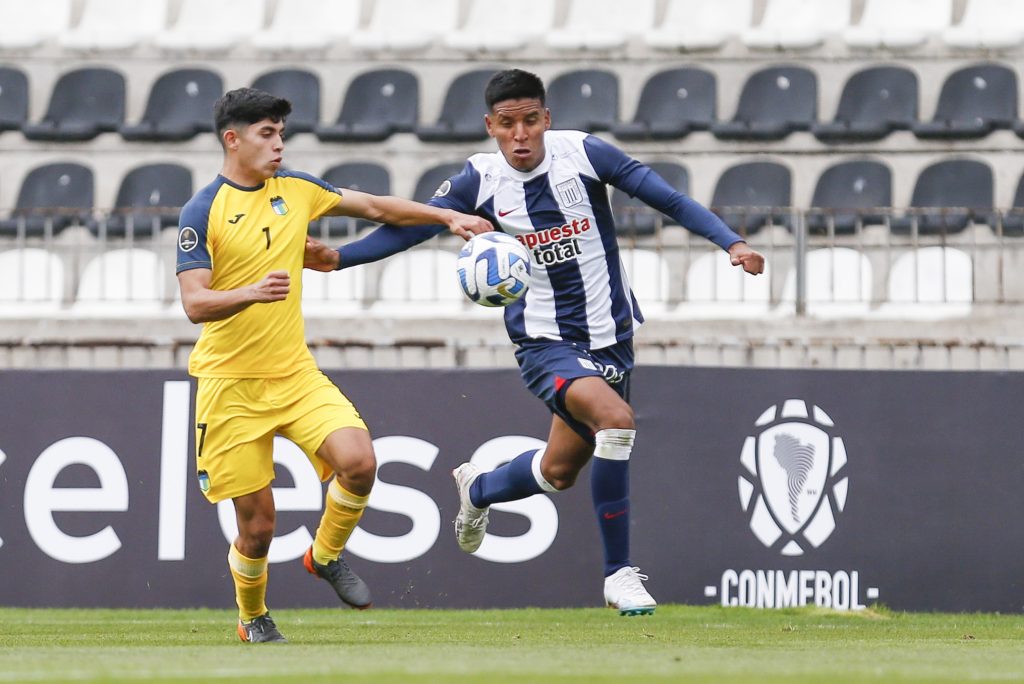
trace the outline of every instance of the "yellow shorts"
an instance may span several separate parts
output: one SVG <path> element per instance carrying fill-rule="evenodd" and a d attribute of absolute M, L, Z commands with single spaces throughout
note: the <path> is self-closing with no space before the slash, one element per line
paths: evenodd
<path fill-rule="evenodd" d="M 315 453 L 334 430 L 349 427 L 367 429 L 355 407 L 320 370 L 313 368 L 282 378 L 199 378 L 196 399 L 196 467 L 200 488 L 211 503 L 255 492 L 265 487 L 274 479 L 273 454 L 273 437 L 279 434 L 296 443 L 307 455 L 322 481 L 329 479 L 334 470 Z"/>

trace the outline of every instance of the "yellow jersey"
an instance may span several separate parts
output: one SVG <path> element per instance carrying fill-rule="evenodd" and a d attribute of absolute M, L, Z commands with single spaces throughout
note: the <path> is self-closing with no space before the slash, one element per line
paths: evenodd
<path fill-rule="evenodd" d="M 283 377 L 316 365 L 306 343 L 301 307 L 303 256 L 308 224 L 323 215 L 338 203 L 341 192 L 319 178 L 300 172 L 280 171 L 257 187 L 242 187 L 221 176 L 194 195 L 181 211 L 176 273 L 201 267 L 212 271 L 211 290 L 230 290 L 258 282 L 273 270 L 288 271 L 291 285 L 287 299 L 278 302 L 253 304 L 227 319 L 205 323 L 188 363 L 191 376 L 221 378 Z"/>

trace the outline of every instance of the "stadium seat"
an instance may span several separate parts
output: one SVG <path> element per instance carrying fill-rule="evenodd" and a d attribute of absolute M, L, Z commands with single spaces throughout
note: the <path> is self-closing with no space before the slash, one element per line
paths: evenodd
<path fill-rule="evenodd" d="M 1024 174 L 1022 174 L 1017 184 L 1012 206 L 1009 211 L 1003 213 L 1002 220 L 1002 230 L 1004 235 L 1018 237 L 1024 234 Z"/>
<path fill-rule="evenodd" d="M 969 220 L 975 223 L 991 223 L 994 203 L 993 169 L 985 162 L 967 159 L 949 159 L 934 163 L 922 170 L 916 180 L 910 204 L 912 211 L 893 220 L 891 228 L 894 233 L 904 234 L 912 232 L 915 216 L 919 235 L 956 233 L 964 229 Z"/>
<path fill-rule="evenodd" d="M 197 133 L 213 131 L 213 104 L 224 92 L 223 80 L 219 74 L 205 69 L 188 68 L 175 70 L 162 74 L 155 82 L 150 90 L 144 114 L 139 123 L 121 127 L 121 136 L 127 141 L 181 141 L 193 138 Z"/>
<path fill-rule="evenodd" d="M 122 74 L 110 69 L 94 67 L 74 70 L 63 74 L 54 87 L 46 113 L 40 122 L 24 124 L 21 130 L 27 139 L 39 141 L 80 141 L 91 140 L 103 132 L 117 131 L 123 122 L 125 114 L 125 80 Z"/>
<path fill-rule="evenodd" d="M 791 174 L 788 168 L 776 162 L 763 161 L 740 163 L 727 168 L 718 179 L 713 193 L 711 208 L 735 231 L 743 235 L 753 234 L 769 223 L 786 226 L 791 224 Z"/>
<path fill-rule="evenodd" d="M 851 75 L 844 85 L 833 121 L 812 124 L 811 130 L 818 139 L 826 143 L 869 141 L 880 140 L 895 130 L 906 130 L 918 121 L 918 80 L 916 74 L 907 68 L 889 65 L 866 68 Z"/>
<path fill-rule="evenodd" d="M 631 38 L 643 35 L 653 29 L 656 5 L 655 0 L 635 0 L 625 3 L 614 0 L 569 0 L 568 14 L 563 27 L 547 32 L 544 42 L 551 48 L 561 51 L 580 51 L 585 50 L 606 51 L 624 47 Z"/>
<path fill-rule="evenodd" d="M 181 0 L 177 19 L 174 24 L 154 37 L 153 43 L 164 51 L 176 53 L 191 52 L 214 54 L 225 53 L 264 27 L 266 16 L 266 3 L 261 0 L 218 0 L 214 3 L 207 0 Z"/>
<path fill-rule="evenodd" d="M 849 26 L 851 11 L 850 0 L 768 0 L 764 15 L 759 25 L 742 32 L 742 42 L 750 48 L 764 50 L 795 50 L 812 48 L 822 44 L 827 37 L 840 32 Z"/>
<path fill-rule="evenodd" d="M 670 271 L 668 263 L 664 257 L 654 250 L 625 248 L 620 250 L 620 259 L 634 296 L 639 304 L 642 314 L 648 318 L 662 314 L 666 311 L 670 295 Z"/>
<path fill-rule="evenodd" d="M 323 141 L 343 142 L 356 141 L 383 141 L 395 132 L 413 132 L 418 121 L 419 105 L 419 84 L 416 76 L 408 71 L 396 69 L 380 69 L 359 74 L 348 87 L 338 119 L 333 125 L 318 125 L 315 131 L 318 138 Z"/>
<path fill-rule="evenodd" d="M 364 282 L 365 274 L 369 271 L 365 268 L 352 268 L 334 272 L 322 272 L 306 269 L 302 271 L 302 307 L 304 315 L 316 317 L 332 317 L 359 312 L 363 307 L 363 301 L 366 295 Z"/>
<path fill-rule="evenodd" d="M 177 226 L 180 210 L 191 197 L 193 190 L 192 172 L 186 167 L 172 163 L 154 163 L 139 166 L 129 171 L 121 181 L 113 211 L 100 221 L 91 221 L 89 227 L 91 232 L 109 237 L 120 237 L 129 234 L 138 239 L 153 238 L 162 228 Z"/>
<path fill-rule="evenodd" d="M 371 53 L 386 52 L 407 53 L 426 50 L 443 36 L 456 30 L 458 21 L 459 7 L 458 0 L 434 0 L 428 3 L 420 0 L 374 0 L 368 26 L 354 33 L 350 40 L 351 45 L 358 50 Z"/>
<path fill-rule="evenodd" d="M 969 254 L 955 248 L 939 246 L 927 246 L 906 252 L 897 257 L 890 268 L 887 283 L 887 300 L 874 312 L 878 317 L 902 320 L 947 318 L 969 315 L 973 301 L 973 265 Z"/>
<path fill-rule="evenodd" d="M 752 74 L 743 85 L 735 115 L 731 121 L 712 124 L 711 129 L 716 138 L 726 140 L 781 140 L 794 131 L 808 130 L 817 118 L 817 76 L 807 68 L 792 66 L 767 67 Z"/>
<path fill-rule="evenodd" d="M 942 31 L 942 40 L 946 45 L 956 48 L 968 50 L 993 50 L 1017 48 L 1024 42 L 1024 4 L 1016 0 L 969 0 L 959 23 Z"/>
<path fill-rule="evenodd" d="M 76 27 L 58 35 L 57 42 L 65 50 L 78 53 L 122 51 L 130 50 L 150 40 L 167 25 L 168 13 L 168 0 L 162 0 L 86 0 L 81 17 Z"/>
<path fill-rule="evenodd" d="M 277 0 L 274 14 L 268 27 L 258 31 L 249 36 L 250 43 L 261 51 L 276 53 L 296 53 L 303 54 L 323 52 L 336 45 L 349 39 L 359 28 L 361 13 L 361 0 Z"/>
<path fill-rule="evenodd" d="M 829 232 L 830 221 L 836 235 L 853 234 L 859 225 L 884 223 L 885 215 L 876 210 L 892 206 L 892 173 L 889 166 L 879 161 L 862 160 L 840 161 L 826 169 L 818 179 L 814 191 L 810 210 L 805 214 L 808 230 L 813 233 L 820 234 Z"/>
<path fill-rule="evenodd" d="M 712 50 L 720 48 L 728 41 L 736 37 L 750 26 L 753 18 L 753 0 L 718 0 L 712 3 L 705 0 L 668 0 L 663 20 L 655 29 L 644 34 L 643 39 L 648 46 L 660 50 L 675 51 Z"/>
<path fill-rule="evenodd" d="M 54 38 L 70 26 L 72 14 L 72 0 L 35 0 L 28 2 L 21 0 L 0 0 L 0 16 L 4 17 L 0 25 L 0 52 L 17 52 L 33 49 Z"/>
<path fill-rule="evenodd" d="M 843 33 L 844 40 L 850 47 L 870 50 L 882 48 L 903 49 L 916 47 L 924 43 L 931 35 L 939 33 L 951 24 L 953 11 L 952 0 L 865 0 L 865 5 L 859 24 L 846 29 Z"/>
<path fill-rule="evenodd" d="M 547 87 L 546 103 L 551 112 L 551 129 L 563 129 L 580 130 L 589 132 L 610 130 L 618 121 L 619 84 L 617 76 L 612 71 L 596 70 L 581 70 L 564 73 L 554 78 Z"/>
<path fill-rule="evenodd" d="M 282 69 L 264 73 L 253 81 L 251 86 L 289 100 L 293 108 L 287 119 L 285 129 L 285 139 L 297 133 L 313 133 L 319 124 L 320 108 L 320 79 L 315 73 L 300 69 Z"/>
<path fill-rule="evenodd" d="M 630 197 L 626 192 L 615 188 L 612 195 L 611 206 L 615 220 L 617 234 L 621 236 L 639 236 L 655 234 L 657 221 L 657 212 L 638 199 Z M 652 162 L 647 165 L 668 182 L 673 187 L 684 194 L 689 194 L 689 176 L 685 167 L 673 162 Z M 666 216 L 661 218 L 666 225 L 675 225 L 674 220 Z"/>
<path fill-rule="evenodd" d="M 871 262 L 866 255 L 857 250 L 843 247 L 835 247 L 810 250 L 806 253 L 805 274 L 805 302 L 807 315 L 823 317 L 846 317 L 863 316 L 868 313 L 872 298 L 872 285 L 873 279 Z M 796 269 L 790 269 L 783 286 L 780 305 L 790 313 L 796 302 Z"/>
<path fill-rule="evenodd" d="M 707 130 L 716 119 L 717 85 L 713 73 L 697 68 L 675 68 L 661 71 L 651 76 L 644 85 L 633 121 L 614 124 L 611 130 L 618 139 L 628 141 L 651 140 L 670 140 L 682 138 L 695 130 Z"/>
<path fill-rule="evenodd" d="M 44 249 L 32 248 L 20 248 L 0 252 L 0 316 L 23 315 L 34 315 L 56 311 L 61 304 L 64 294 L 64 267 L 61 258 L 57 255 Z"/>
<path fill-rule="evenodd" d="M 370 308 L 374 314 L 403 317 L 430 317 L 443 314 L 456 314 L 467 308 L 468 301 L 460 288 L 456 274 L 457 254 L 453 251 L 421 247 L 392 256 L 385 261 L 379 278 L 377 299 Z"/>
<path fill-rule="evenodd" d="M 469 142 L 485 140 L 488 136 L 484 120 L 487 109 L 483 95 L 485 86 L 495 73 L 497 69 L 480 69 L 458 75 L 448 88 L 439 119 L 436 123 L 417 127 L 416 132 L 419 139 L 428 142 Z"/>
<path fill-rule="evenodd" d="M 47 235 L 47 226 L 54 236 L 72 223 L 84 220 L 94 207 L 94 177 L 91 169 L 76 163 L 52 163 L 36 167 L 27 174 L 21 184 L 15 207 L 9 219 L 0 220 L 0 235 L 17 235 L 23 230 L 26 237 Z"/>
<path fill-rule="evenodd" d="M 912 129 L 920 139 L 974 139 L 983 137 L 996 129 L 1010 129 L 1018 120 L 1018 89 L 1016 72 L 1005 66 L 991 63 L 970 66 L 955 71 L 948 76 L 943 84 L 933 121 L 915 124 Z"/>
<path fill-rule="evenodd" d="M 165 267 L 159 255 L 152 251 L 134 248 L 109 250 L 91 259 L 86 265 L 80 278 L 75 299 L 70 310 L 73 314 L 84 316 L 130 316 L 160 313 L 165 308 L 166 278 Z"/>
<path fill-rule="evenodd" d="M 6 66 L 0 68 L 0 131 L 11 130 L 19 130 L 26 122 L 28 118 L 29 102 L 29 86 L 26 74 L 18 68 Z"/>
<path fill-rule="evenodd" d="M 506 9 L 492 0 L 470 0 L 467 17 L 460 29 L 445 33 L 442 37 L 443 44 L 450 48 L 469 53 L 481 52 L 486 53 L 503 53 L 521 50 L 529 44 L 537 41 L 553 28 L 556 11 L 556 0 L 533 0 L 530 4 L 530 20 L 510 25 Z"/>
<path fill-rule="evenodd" d="M 763 316 L 770 309 L 771 263 L 766 263 L 764 273 L 755 277 L 732 265 L 728 254 L 722 250 L 717 249 L 702 254 L 692 261 L 687 270 L 685 299 L 672 312 L 686 318 L 721 319 Z"/>
<path fill-rule="evenodd" d="M 337 188 L 355 190 L 378 195 L 391 195 L 391 181 L 389 172 L 384 166 L 370 162 L 346 162 L 331 167 L 325 171 L 321 178 Z M 349 217 L 326 217 L 313 226 L 312 234 L 326 234 L 331 236 L 350 235 L 361 229 L 375 224 L 368 220 Z"/>
<path fill-rule="evenodd" d="M 416 182 L 413 199 L 419 202 L 425 202 L 432 198 L 437 190 L 444 181 L 461 172 L 465 166 L 465 162 L 449 162 L 436 165 L 425 170 Z"/>

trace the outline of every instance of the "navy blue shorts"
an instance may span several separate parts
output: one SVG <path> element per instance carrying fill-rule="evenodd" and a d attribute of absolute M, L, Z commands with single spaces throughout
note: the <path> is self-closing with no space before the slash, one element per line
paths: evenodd
<path fill-rule="evenodd" d="M 565 408 L 565 395 L 572 381 L 581 377 L 602 377 L 625 401 L 629 402 L 629 381 L 634 362 L 633 348 L 631 338 L 611 346 L 596 350 L 591 350 L 572 342 L 543 340 L 523 343 L 515 352 L 523 380 L 530 391 L 544 402 L 553 413 L 563 419 L 573 430 L 590 443 L 594 443 L 594 435 L 591 429 L 571 416 Z"/>

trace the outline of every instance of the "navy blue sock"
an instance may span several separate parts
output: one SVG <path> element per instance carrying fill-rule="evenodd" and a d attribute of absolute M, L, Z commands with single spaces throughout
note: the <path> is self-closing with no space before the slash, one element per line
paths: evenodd
<path fill-rule="evenodd" d="M 537 450 L 535 449 L 523 453 L 494 470 L 480 475 L 470 487 L 470 499 L 473 505 L 481 508 L 497 503 L 523 499 L 543 491 L 532 472 L 532 461 Z"/>
<path fill-rule="evenodd" d="M 592 461 L 591 483 L 593 503 L 604 547 L 605 557 L 605 576 L 609 576 L 621 568 L 629 566 L 629 460 L 617 460 L 595 457 Z"/>

